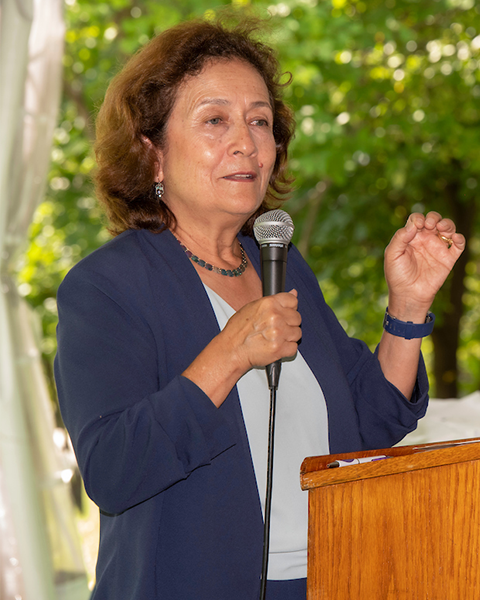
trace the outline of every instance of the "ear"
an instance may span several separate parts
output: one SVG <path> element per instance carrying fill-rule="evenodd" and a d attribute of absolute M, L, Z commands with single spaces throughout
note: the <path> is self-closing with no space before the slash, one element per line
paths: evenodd
<path fill-rule="evenodd" d="M 157 156 L 157 181 L 163 181 L 164 177 L 163 170 L 163 152 L 155 147 L 151 140 L 147 136 L 142 135 L 142 140 L 148 147 L 154 151 Z"/>
<path fill-rule="evenodd" d="M 158 150 L 156 150 L 157 156 L 158 157 L 157 162 L 157 180 L 161 182 L 164 180 L 163 164 L 164 164 L 162 151 Z"/>

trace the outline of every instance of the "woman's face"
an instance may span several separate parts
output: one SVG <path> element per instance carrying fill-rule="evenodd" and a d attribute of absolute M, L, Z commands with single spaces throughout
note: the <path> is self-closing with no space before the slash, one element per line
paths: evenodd
<path fill-rule="evenodd" d="M 166 150 L 159 153 L 160 164 L 159 179 L 165 186 L 164 200 L 175 215 L 179 224 L 184 217 L 194 218 L 198 222 L 231 217 L 242 223 L 260 206 L 265 196 L 276 158 L 276 148 L 273 132 L 273 113 L 267 88 L 261 75 L 248 63 L 238 60 L 219 60 L 208 64 L 199 75 L 189 78 L 181 84 L 171 115 L 167 124 Z"/>

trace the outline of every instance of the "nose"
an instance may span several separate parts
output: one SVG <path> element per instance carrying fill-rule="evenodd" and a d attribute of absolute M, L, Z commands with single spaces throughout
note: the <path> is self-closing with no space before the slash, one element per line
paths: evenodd
<path fill-rule="evenodd" d="M 238 155 L 251 156 L 257 154 L 257 146 L 251 130 L 246 122 L 245 122 L 234 125 L 231 129 L 230 152 L 237 157 Z"/>

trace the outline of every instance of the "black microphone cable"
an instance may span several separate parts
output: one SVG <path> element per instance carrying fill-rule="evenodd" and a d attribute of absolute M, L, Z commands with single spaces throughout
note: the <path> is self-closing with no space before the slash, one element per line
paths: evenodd
<path fill-rule="evenodd" d="M 265 499 L 264 520 L 264 532 L 263 547 L 262 566 L 260 600 L 265 600 L 268 567 L 270 532 L 271 504 L 272 502 L 273 476 L 274 441 L 275 425 L 276 399 L 276 386 L 270 389 L 270 402 L 269 425 L 268 443 L 267 464 L 266 495 Z"/>

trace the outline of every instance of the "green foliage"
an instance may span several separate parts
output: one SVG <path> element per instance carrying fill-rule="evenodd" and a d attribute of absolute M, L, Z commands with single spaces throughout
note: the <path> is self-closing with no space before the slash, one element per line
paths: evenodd
<path fill-rule="evenodd" d="M 269 8 L 280 23 L 278 37 L 283 66 L 295 75 L 288 96 L 296 111 L 298 130 L 292 153 L 292 167 L 297 179 L 298 188 L 288 207 L 297 225 L 296 239 L 319 277 L 328 299 L 351 333 L 374 345 L 379 338 L 381 318 L 387 300 L 382 265 L 383 249 L 396 229 L 404 225 L 409 212 L 435 210 L 454 219 L 470 239 L 469 288 L 478 287 L 478 217 L 475 204 L 480 170 L 479 124 L 480 72 L 480 5 L 471 2 L 421 2 L 394 0 L 365 3 L 345 0 L 335 0 L 331 3 L 295 1 Z M 478 302 L 471 292 L 464 299 L 465 316 L 459 356 L 463 369 L 463 393 L 478 389 L 478 333 L 473 316 Z M 434 305 L 440 324 L 450 308 L 447 286 Z"/>
<path fill-rule="evenodd" d="M 480 249 L 478 216 L 474 206 L 480 174 L 479 111 L 480 85 L 480 5 L 471 0 L 370 0 L 286 0 L 282 2 L 235 0 L 232 6 L 272 15 L 268 39 L 278 47 L 283 67 L 293 74 L 293 82 L 286 90 L 287 99 L 295 110 L 298 128 L 291 152 L 291 169 L 296 178 L 296 190 L 286 207 L 295 219 L 297 242 L 321 281 L 326 296 L 349 333 L 374 345 L 379 338 L 387 291 L 383 277 L 383 251 L 394 231 L 403 225 L 410 211 L 436 210 L 459 221 L 470 231 L 470 261 L 468 265 L 459 356 L 463 370 L 464 393 L 477 389 L 480 381 L 480 335 L 478 331 L 478 258 Z M 207 0 L 186 0 L 165 2 L 112 0 L 107 4 L 84 0 L 67 0 L 66 15 L 68 27 L 64 60 L 64 98 L 54 142 L 46 199 L 37 212 L 30 233 L 30 247 L 19 269 L 19 289 L 42 314 L 44 326 L 44 352 L 51 359 L 55 351 L 55 291 L 70 266 L 108 239 L 89 181 L 94 163 L 91 147 L 95 117 L 108 83 L 127 57 L 157 33 L 186 18 L 213 13 Z M 441 318 L 450 300 L 440 295 L 435 308 Z"/>

